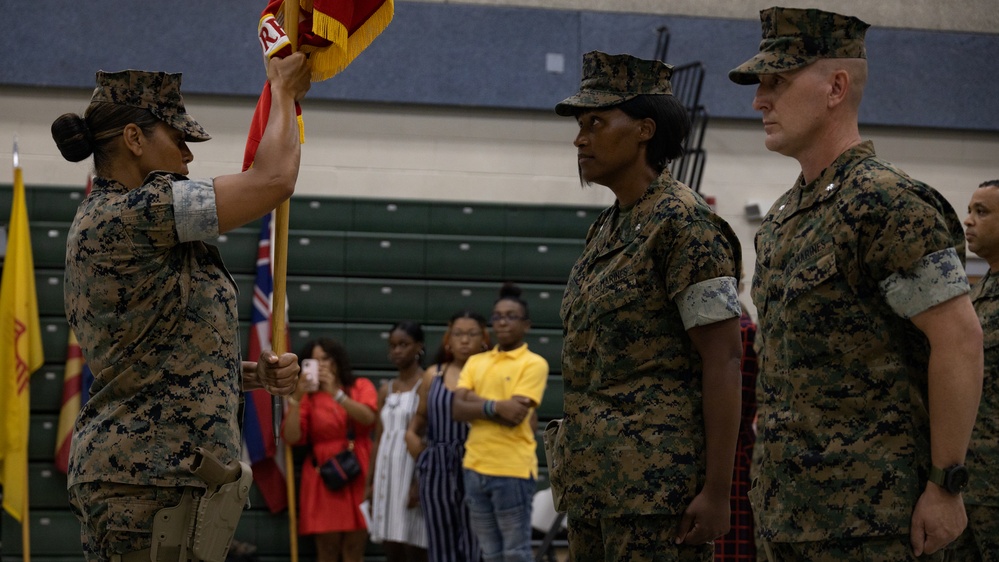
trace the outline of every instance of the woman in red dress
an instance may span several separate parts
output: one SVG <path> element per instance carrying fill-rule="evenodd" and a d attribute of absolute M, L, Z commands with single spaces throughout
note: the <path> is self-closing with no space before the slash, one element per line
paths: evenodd
<path fill-rule="evenodd" d="M 318 359 L 318 389 L 309 388 L 307 377 L 301 375 L 298 388 L 288 402 L 283 431 L 284 438 L 289 444 L 309 446 L 311 451 L 303 463 L 299 504 L 299 535 L 314 535 L 317 551 L 317 562 L 362 562 L 367 538 L 367 527 L 359 507 L 364 500 L 366 477 L 370 460 L 372 428 L 376 420 L 377 392 L 369 379 L 353 377 L 346 351 L 340 344 L 330 338 L 321 338 L 306 345 L 299 357 Z M 349 433 L 353 434 L 354 450 L 363 472 L 342 489 L 331 491 L 325 487 L 315 467 L 348 447 Z"/>

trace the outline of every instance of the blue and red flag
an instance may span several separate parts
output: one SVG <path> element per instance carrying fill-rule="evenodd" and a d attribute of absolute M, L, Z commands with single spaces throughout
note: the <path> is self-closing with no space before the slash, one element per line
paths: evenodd
<path fill-rule="evenodd" d="M 253 471 L 254 480 L 271 512 L 276 513 L 287 508 L 288 504 L 283 456 L 278 454 L 272 420 L 271 395 L 264 390 L 255 390 L 245 394 L 244 428 L 243 433 L 245 450 Z M 271 266 L 271 242 L 273 217 L 272 213 L 263 216 L 256 263 L 256 277 L 252 301 L 251 328 L 248 348 L 250 361 L 256 361 L 263 350 L 271 349 L 271 308 L 273 285 Z"/>

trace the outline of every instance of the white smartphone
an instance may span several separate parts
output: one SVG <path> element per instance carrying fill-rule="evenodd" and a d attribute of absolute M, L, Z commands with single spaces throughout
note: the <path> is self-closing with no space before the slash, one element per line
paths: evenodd
<path fill-rule="evenodd" d="M 319 370 L 318 360 L 310 358 L 302 359 L 301 375 L 306 379 L 306 392 L 316 392 L 319 388 Z"/>

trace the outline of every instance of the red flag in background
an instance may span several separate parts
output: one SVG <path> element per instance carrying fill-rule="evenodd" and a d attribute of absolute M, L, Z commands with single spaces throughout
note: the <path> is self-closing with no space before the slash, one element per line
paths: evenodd
<path fill-rule="evenodd" d="M 70 330 L 67 351 L 61 405 L 56 439 L 55 462 L 56 468 L 64 473 L 68 473 L 68 462 L 74 427 L 81 408 L 85 405 L 89 392 L 89 384 L 93 378 L 89 367 L 86 363 L 74 331 Z"/>
<path fill-rule="evenodd" d="M 394 0 L 302 0 L 296 30 L 299 44 L 294 46 L 280 25 L 284 19 L 283 0 L 270 0 L 258 23 L 258 37 L 266 58 L 287 56 L 297 49 L 309 54 L 313 82 L 326 80 L 346 68 L 389 24 L 394 14 Z M 272 398 L 264 391 L 255 391 L 248 394 L 244 428 L 246 447 L 252 462 L 255 481 L 272 511 L 279 511 L 289 504 L 288 493 L 294 494 L 293 478 L 285 470 L 283 501 L 277 492 L 275 475 L 281 474 L 272 426 Z M 264 218 L 257 264 L 257 282 L 254 293 L 253 327 L 249 349 L 251 359 L 258 358 L 261 350 L 270 347 L 272 301 L 273 297 L 270 233 L 275 219 L 273 214 Z M 250 169 L 268 120 L 271 101 L 270 82 L 264 87 L 255 110 L 244 153 L 243 170 Z M 280 232 L 278 239 L 282 241 L 279 257 L 284 257 L 287 234 L 287 201 L 282 206 Z M 294 508 L 289 513 L 293 562 L 297 559 Z M 304 142 L 304 130 L 300 106 L 296 105 L 301 142 Z M 279 286 L 283 287 L 285 273 L 282 267 L 276 274 Z M 285 446 L 285 458 L 291 463 L 290 447 Z M 254 425 L 259 434 L 254 436 L 249 435 Z"/>
<path fill-rule="evenodd" d="M 299 44 L 298 48 L 309 56 L 312 71 L 311 80 L 317 82 L 326 80 L 345 69 L 390 23 L 394 14 L 394 0 L 302 0 L 298 30 Z M 281 8 L 284 0 L 271 0 L 263 12 L 258 24 L 258 38 L 266 58 L 287 56 L 293 52 L 290 42 L 282 27 L 284 17 Z M 270 85 L 266 82 L 255 110 L 244 154 L 243 170 L 249 169 L 267 122 L 271 100 Z M 301 130 L 301 109 L 296 105 Z"/>
<path fill-rule="evenodd" d="M 394 0 L 302 0 L 298 30 L 299 40 L 299 50 L 309 55 L 312 69 L 312 82 L 324 81 L 345 69 L 390 23 L 394 14 Z M 271 0 L 262 14 L 258 29 L 263 50 L 267 57 L 286 56 L 292 52 L 287 39 L 279 39 L 285 34 L 281 27 L 286 25 L 281 8 L 284 0 Z"/>

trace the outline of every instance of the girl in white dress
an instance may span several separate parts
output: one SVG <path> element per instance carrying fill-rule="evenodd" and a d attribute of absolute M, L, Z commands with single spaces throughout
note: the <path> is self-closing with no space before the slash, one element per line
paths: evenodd
<path fill-rule="evenodd" d="M 375 431 L 374 462 L 371 474 L 371 511 L 372 521 L 369 530 L 372 542 L 382 542 L 388 562 L 423 561 L 427 559 L 428 539 L 423 515 L 418 502 L 418 491 L 415 478 L 415 464 L 406 447 L 405 436 L 410 421 L 417 408 L 419 400 L 417 392 L 423 377 L 423 370 L 419 360 L 424 354 L 424 336 L 421 326 L 414 322 L 402 322 L 392 327 L 389 336 L 389 357 L 400 373 L 396 378 L 381 385 L 378 402 L 380 414 Z"/>

